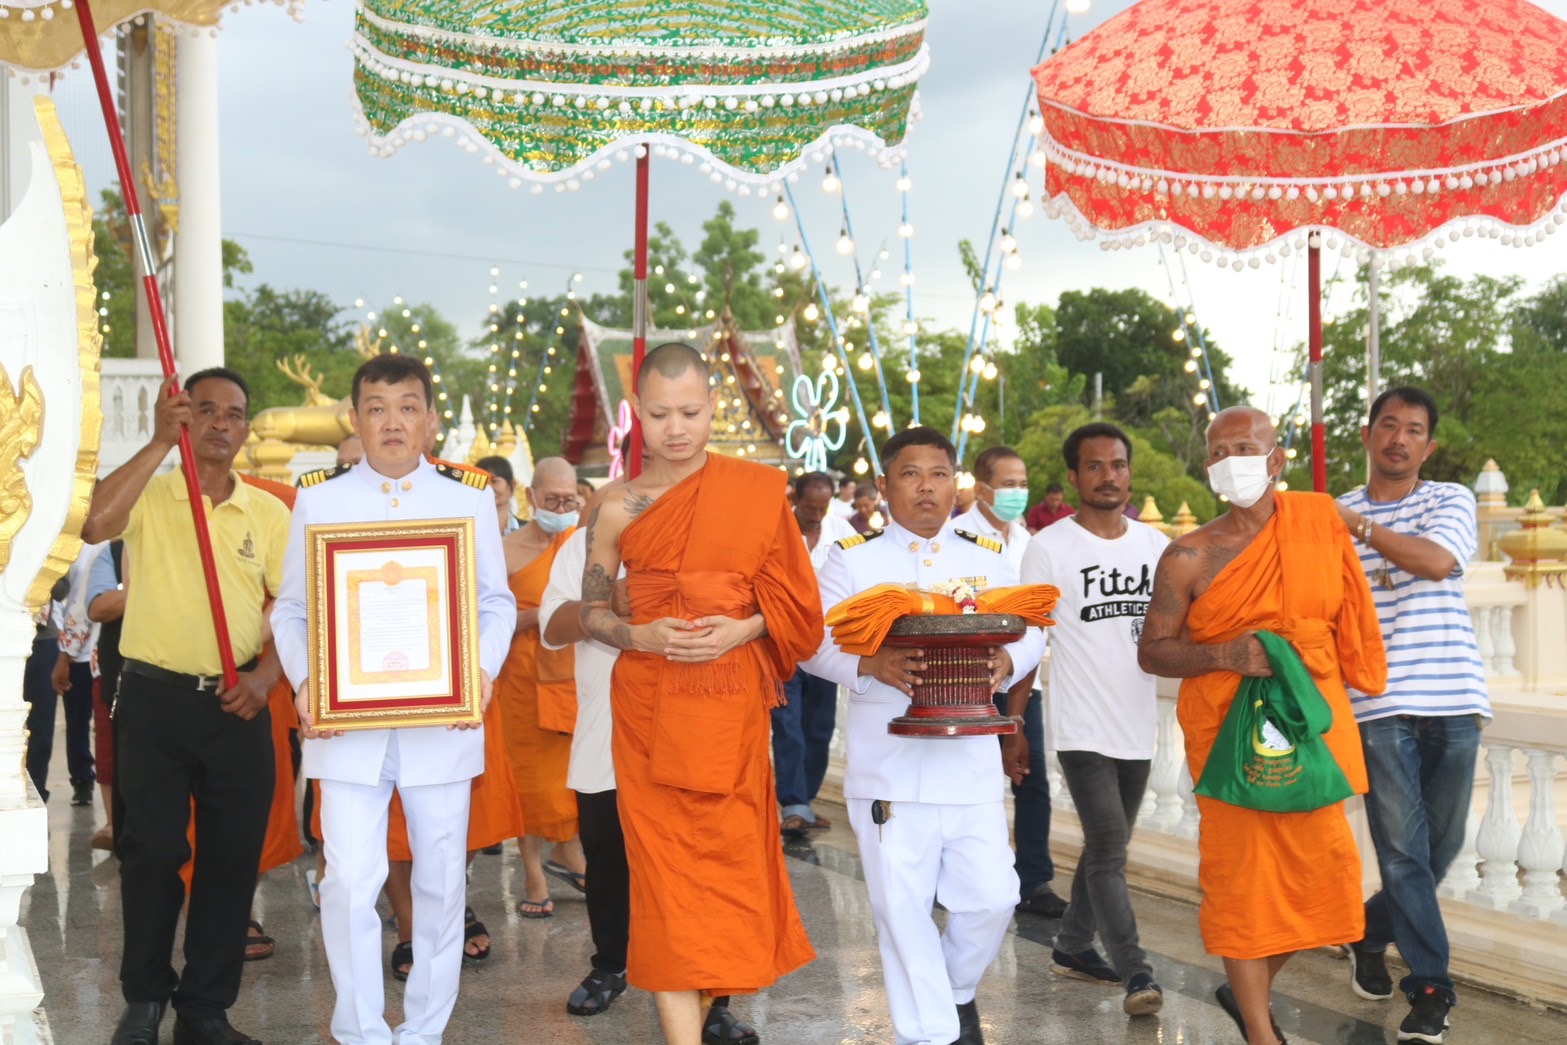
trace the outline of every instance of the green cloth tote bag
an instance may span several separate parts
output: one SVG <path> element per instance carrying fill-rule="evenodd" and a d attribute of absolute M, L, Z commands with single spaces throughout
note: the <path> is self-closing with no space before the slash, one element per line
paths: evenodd
<path fill-rule="evenodd" d="M 1346 799 L 1354 792 L 1321 736 L 1332 726 L 1333 713 L 1290 642 L 1268 631 L 1256 632 L 1272 669 L 1272 677 L 1244 677 L 1222 726 L 1194 793 L 1231 805 L 1272 813 L 1310 812 Z"/>

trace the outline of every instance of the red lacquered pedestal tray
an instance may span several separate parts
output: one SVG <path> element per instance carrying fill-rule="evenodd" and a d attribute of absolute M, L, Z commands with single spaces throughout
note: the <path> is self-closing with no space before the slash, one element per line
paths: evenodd
<path fill-rule="evenodd" d="M 923 681 L 915 686 L 909 712 L 890 721 L 888 731 L 891 735 L 915 737 L 958 737 L 1004 735 L 1016 732 L 1016 722 L 996 713 L 990 681 L 987 647 L 1008 645 L 1022 636 L 1027 626 L 1022 618 L 1011 614 L 950 614 L 942 615 L 904 615 L 893 624 L 883 644 L 924 650 L 926 666 Z"/>

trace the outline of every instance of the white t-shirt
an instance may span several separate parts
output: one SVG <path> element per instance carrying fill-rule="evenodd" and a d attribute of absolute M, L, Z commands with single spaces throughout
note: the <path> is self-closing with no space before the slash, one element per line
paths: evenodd
<path fill-rule="evenodd" d="M 834 517 L 846 520 L 856 512 L 852 500 L 847 502 L 834 495 L 829 505 L 830 514 Z"/>
<path fill-rule="evenodd" d="M 1025 524 L 1019 519 L 1004 524 L 1005 530 L 992 525 L 976 502 L 969 510 L 954 518 L 951 525 L 956 529 L 960 529 L 1002 542 L 1005 547 L 1004 553 L 1014 570 L 1020 574 L 1023 556 L 1031 536 Z"/>
<path fill-rule="evenodd" d="M 1154 527 L 1129 519 L 1123 536 L 1110 541 L 1090 533 L 1072 515 L 1032 536 L 1023 558 L 1021 573 L 1024 583 L 1050 583 L 1061 590 L 1053 615 L 1056 625 L 1046 629 L 1050 647 L 1047 727 L 1055 751 L 1090 751 L 1116 759 L 1150 759 L 1154 755 L 1157 714 L 1156 679 L 1139 668 L 1137 654 L 1157 562 L 1170 541 Z"/>
<path fill-rule="evenodd" d="M 826 560 L 829 548 L 835 541 L 855 535 L 857 531 L 846 519 L 828 512 L 822 519 L 817 544 L 809 550 L 813 570 L 819 572 Z"/>
<path fill-rule="evenodd" d="M 619 651 L 592 638 L 575 643 L 575 678 L 577 697 L 577 718 L 572 740 L 566 787 L 581 793 L 592 794 L 616 789 L 611 745 L 612 737 L 611 676 Z M 560 649 L 542 637 L 548 623 L 563 603 L 580 600 L 586 556 L 586 528 L 579 528 L 561 547 L 552 565 L 549 580 L 541 600 L 539 616 L 541 641 L 545 648 Z M 626 575 L 623 566 L 619 576 Z"/>

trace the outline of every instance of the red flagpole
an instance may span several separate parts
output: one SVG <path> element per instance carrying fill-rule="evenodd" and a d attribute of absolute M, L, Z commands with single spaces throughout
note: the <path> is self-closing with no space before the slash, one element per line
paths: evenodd
<path fill-rule="evenodd" d="M 1325 431 L 1323 405 L 1323 355 L 1321 313 L 1321 262 L 1319 245 L 1308 245 L 1308 332 L 1309 376 L 1311 388 L 1311 448 L 1313 489 L 1317 492 L 1326 492 Z"/>
<path fill-rule="evenodd" d="M 634 249 L 633 272 L 633 380 L 640 369 L 646 353 L 649 303 L 647 286 L 648 254 L 649 155 L 647 145 L 641 145 L 636 167 Z M 629 438 L 629 458 L 626 464 L 627 476 L 634 478 L 641 474 L 642 466 L 643 439 L 639 419 L 633 414 L 631 432 Z"/>
<path fill-rule="evenodd" d="M 82 32 L 86 55 L 90 63 L 134 238 L 144 271 L 143 286 L 163 372 L 166 379 L 175 376 L 175 364 L 156 275 L 156 269 L 134 179 L 103 60 L 88 0 L 76 0 L 75 6 Z M 237 673 L 219 587 L 214 557 L 200 488 L 195 469 L 189 429 L 182 427 L 179 440 L 180 461 L 187 489 L 204 577 L 211 607 L 226 688 L 237 684 Z"/>

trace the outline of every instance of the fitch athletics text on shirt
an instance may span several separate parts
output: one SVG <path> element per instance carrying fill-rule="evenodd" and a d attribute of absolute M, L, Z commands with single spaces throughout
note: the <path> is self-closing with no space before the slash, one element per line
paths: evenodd
<path fill-rule="evenodd" d="M 1152 589 L 1152 574 L 1149 566 L 1143 565 L 1138 576 L 1111 567 L 1107 572 L 1103 566 L 1095 564 L 1080 568 L 1083 604 L 1079 614 L 1082 622 L 1093 622 L 1118 617 L 1134 617 L 1132 626 L 1134 639 L 1139 638 Z M 1117 596 L 1133 596 L 1136 598 L 1117 598 Z M 1096 596 L 1103 601 L 1091 602 Z"/>

